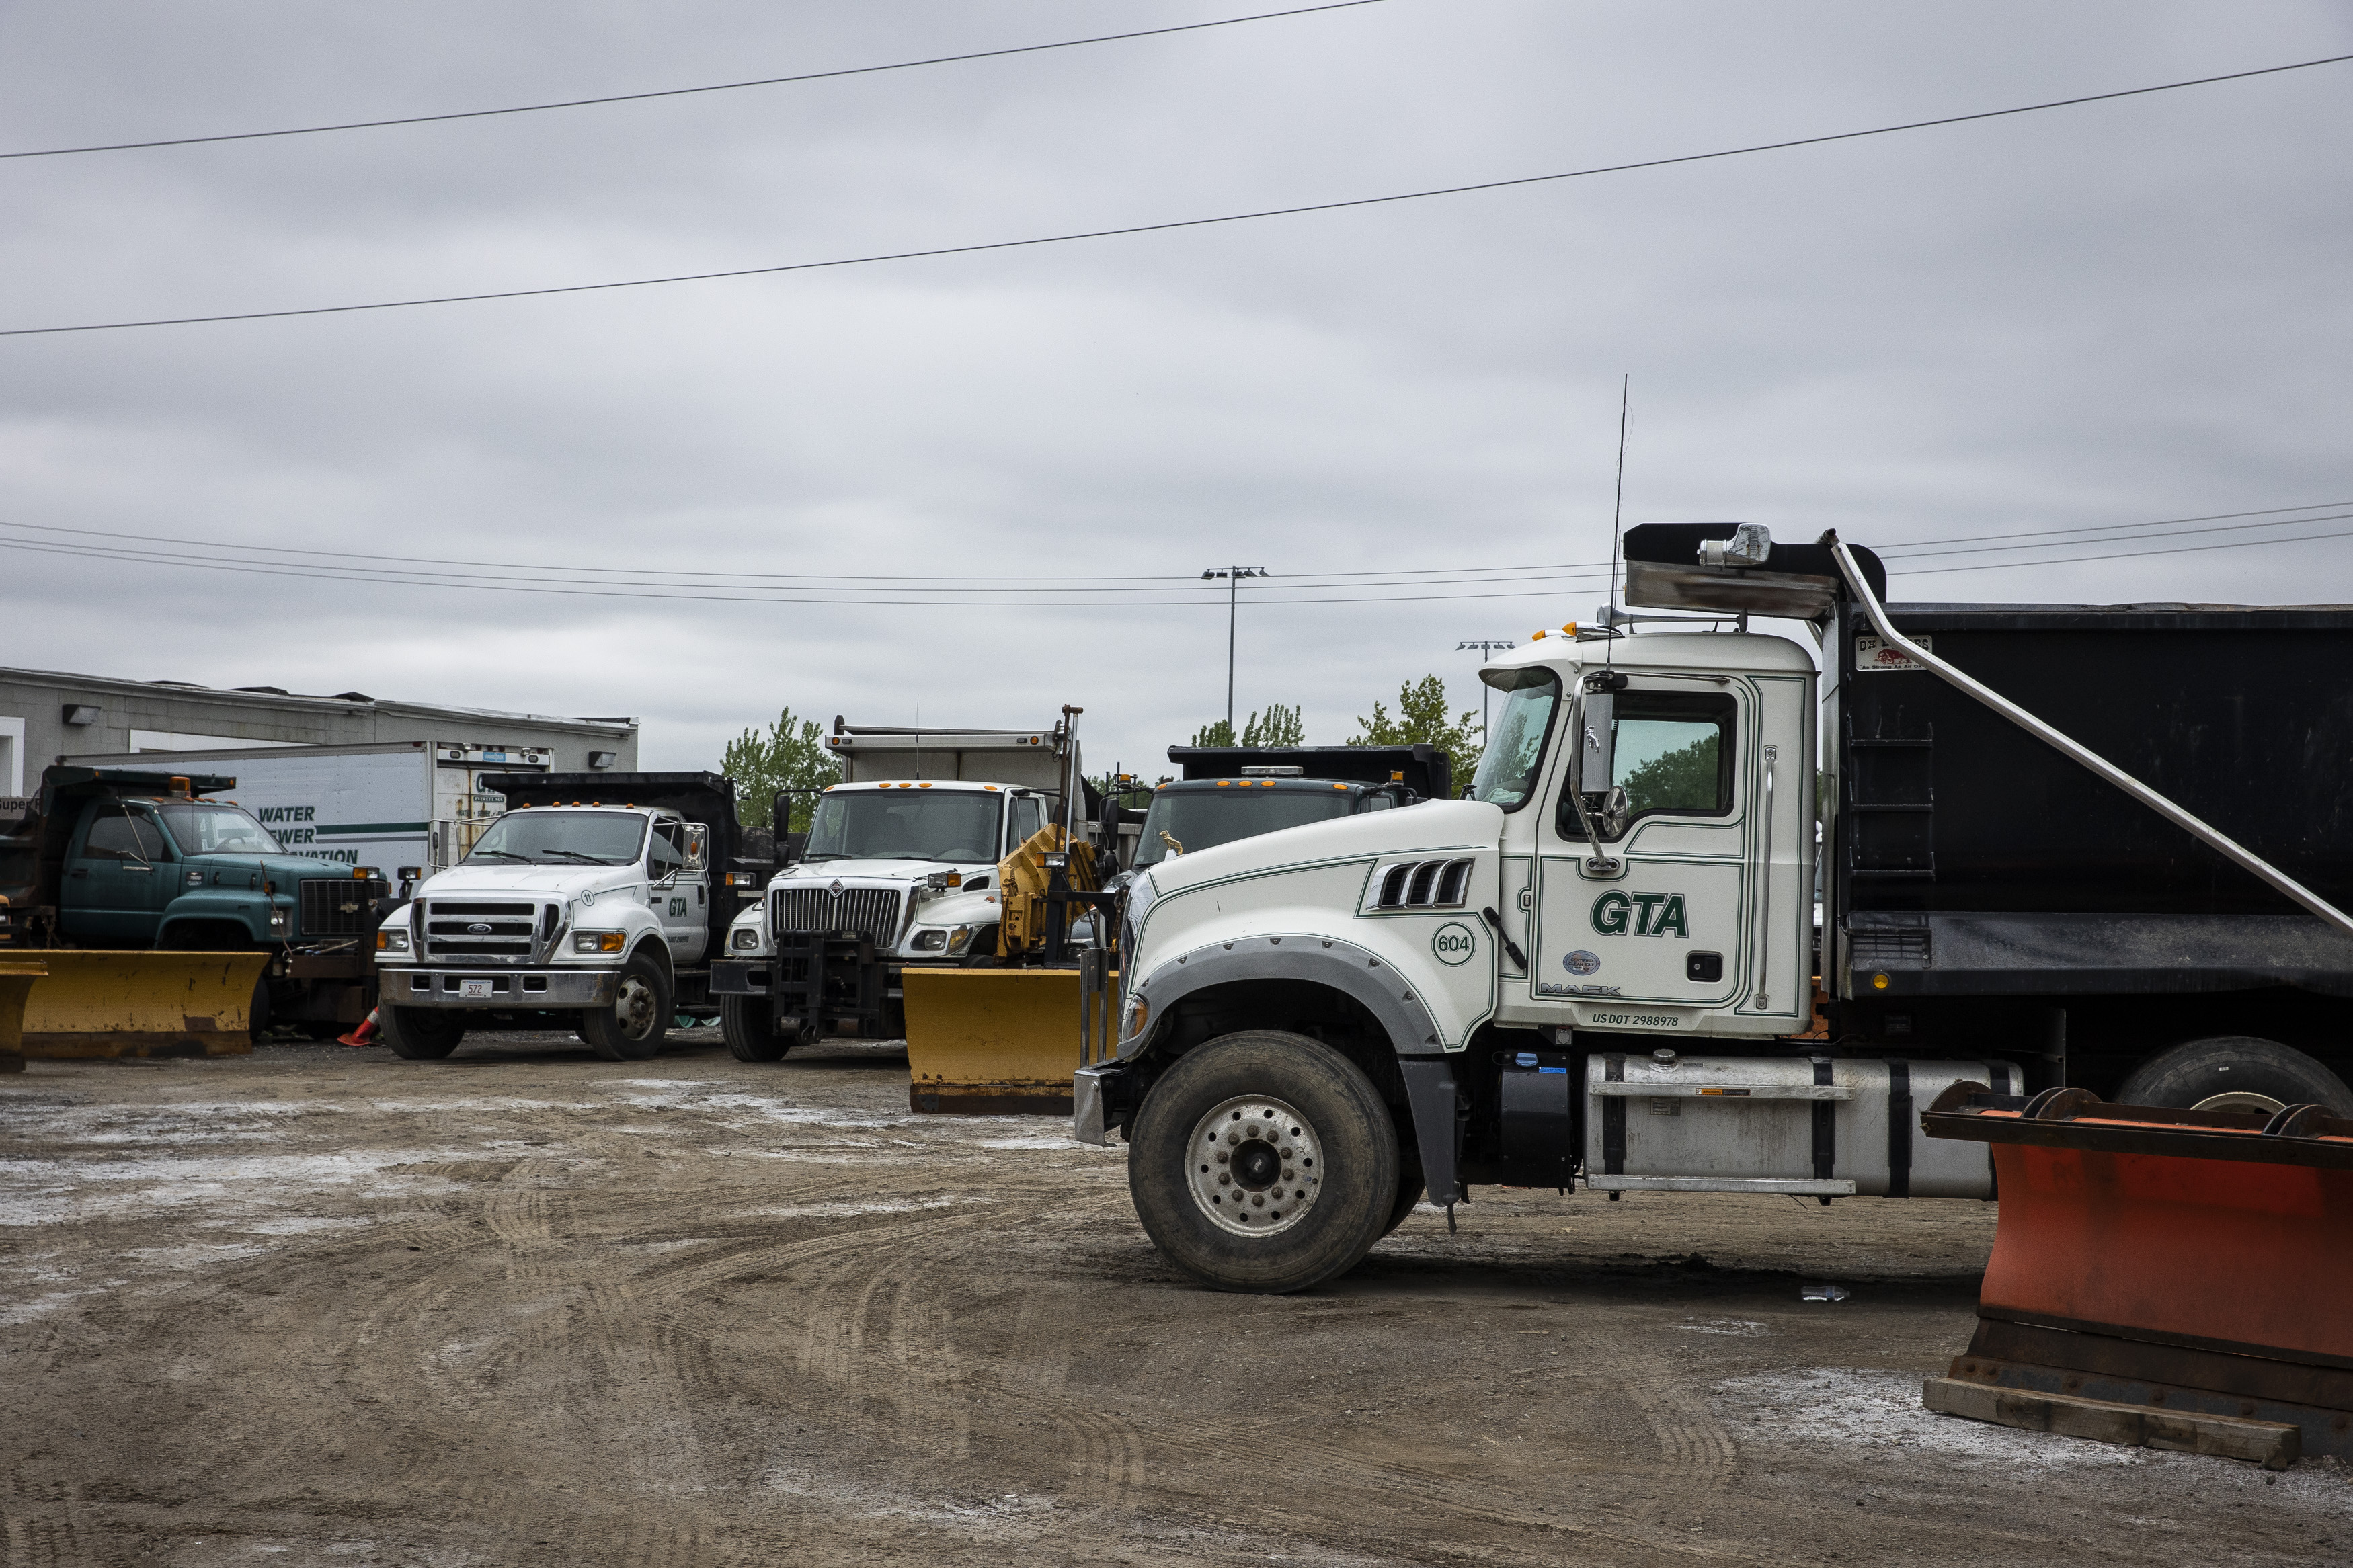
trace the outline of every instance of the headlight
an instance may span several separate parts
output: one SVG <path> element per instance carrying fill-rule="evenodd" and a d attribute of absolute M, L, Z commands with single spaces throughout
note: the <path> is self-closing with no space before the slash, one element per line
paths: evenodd
<path fill-rule="evenodd" d="M 378 952 L 410 952 L 410 938 L 408 932 L 385 927 L 378 929 L 375 944 Z"/>
<path fill-rule="evenodd" d="M 290 906 L 272 904 L 269 916 L 269 927 L 273 935 L 285 935 L 290 933 L 294 912 Z"/>
<path fill-rule="evenodd" d="M 957 927 L 949 934 L 946 951 L 952 954 L 961 954 L 968 946 L 973 935 L 973 927 Z"/>
<path fill-rule="evenodd" d="M 749 951 L 756 949 L 760 943 L 760 933 L 757 928 L 746 926 L 734 929 L 730 935 L 730 946 L 738 951 Z"/>
<path fill-rule="evenodd" d="M 1148 1003 L 1140 994 L 1130 997 L 1124 1020 L 1121 1037 L 1123 1041 L 1135 1039 L 1143 1034 L 1149 1012 Z"/>
<path fill-rule="evenodd" d="M 622 951 L 625 940 L 624 932 L 579 931 L 575 934 L 573 941 L 574 952 L 580 953 L 618 952 Z"/>
<path fill-rule="evenodd" d="M 944 929 L 934 928 L 917 931 L 911 943 L 912 950 L 918 952 L 937 952 L 944 949 L 948 934 Z"/>

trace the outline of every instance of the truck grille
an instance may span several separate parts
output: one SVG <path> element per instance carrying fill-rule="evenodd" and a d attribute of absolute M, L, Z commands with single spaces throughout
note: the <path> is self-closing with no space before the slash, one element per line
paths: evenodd
<path fill-rule="evenodd" d="M 422 906 L 425 953 L 427 958 L 501 959 L 526 963 L 534 956 L 534 927 L 543 923 L 551 935 L 557 918 L 557 907 L 524 902 L 487 902 L 434 900 Z"/>
<path fill-rule="evenodd" d="M 373 904 L 387 891 L 387 885 L 382 881 L 322 877 L 306 879 L 299 883 L 300 932 L 304 939 L 358 937 L 365 933 Z"/>
<path fill-rule="evenodd" d="M 888 943 L 897 936 L 902 892 L 892 889 L 848 888 L 837 895 L 825 888 L 784 888 L 775 892 L 772 902 L 772 926 L 776 932 L 855 932 L 879 943 Z"/>

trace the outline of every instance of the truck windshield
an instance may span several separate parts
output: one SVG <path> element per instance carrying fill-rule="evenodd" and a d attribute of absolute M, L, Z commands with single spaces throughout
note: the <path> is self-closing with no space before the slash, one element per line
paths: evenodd
<path fill-rule="evenodd" d="M 224 803 L 188 801 L 165 801 L 155 803 L 173 837 L 184 854 L 236 853 L 280 854 L 285 852 L 273 835 L 242 807 Z"/>
<path fill-rule="evenodd" d="M 481 836 L 466 859 L 504 863 L 625 865 L 635 861 L 643 847 L 648 818 L 636 813 L 525 809 L 501 816 Z"/>
<path fill-rule="evenodd" d="M 834 792 L 822 796 L 815 810 L 803 859 L 808 861 L 846 858 L 885 858 L 966 863 L 997 861 L 1001 795 L 965 791 L 904 792 L 894 790 Z"/>
<path fill-rule="evenodd" d="M 1155 864 L 1180 852 L 1187 853 L 1265 834 L 1349 815 L 1356 803 L 1356 792 L 1325 787 L 1315 791 L 1251 787 L 1197 790 L 1164 789 L 1155 795 L 1145 816 L 1134 865 L 1141 867 Z"/>
<path fill-rule="evenodd" d="M 1549 669 L 1522 668 L 1498 672 L 1487 684 L 1510 693 L 1477 768 L 1470 796 L 1512 812 L 1526 803 L 1535 789 L 1559 690 L 1558 678 Z"/>

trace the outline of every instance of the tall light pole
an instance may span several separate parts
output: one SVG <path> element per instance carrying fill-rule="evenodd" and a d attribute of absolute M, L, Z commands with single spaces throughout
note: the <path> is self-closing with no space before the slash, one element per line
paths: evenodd
<path fill-rule="evenodd" d="M 1269 577 L 1271 574 L 1264 568 L 1229 566 L 1204 570 L 1201 580 L 1227 579 L 1229 584 L 1229 685 L 1226 720 L 1229 731 L 1233 728 L 1235 669 L 1235 630 L 1238 613 L 1238 583 L 1241 579 Z"/>
<path fill-rule="evenodd" d="M 1458 642 L 1457 651 L 1474 650 L 1481 652 L 1483 660 L 1493 651 L 1515 647 L 1515 642 L 1508 640 L 1466 640 Z M 1482 742 L 1483 747 L 1487 739 L 1488 715 L 1488 687 L 1482 681 Z"/>

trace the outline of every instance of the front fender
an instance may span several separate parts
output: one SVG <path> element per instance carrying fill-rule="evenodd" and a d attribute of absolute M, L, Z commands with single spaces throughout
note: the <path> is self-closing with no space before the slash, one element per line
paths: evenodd
<path fill-rule="evenodd" d="M 248 937 L 258 942 L 271 941 L 268 920 L 272 899 L 259 889 L 248 889 L 205 887 L 192 890 L 170 901 L 162 915 L 158 931 L 158 946 L 168 947 L 170 933 L 175 925 L 196 922 L 233 924 L 241 928 Z"/>
<path fill-rule="evenodd" d="M 1289 936 L 1240 937 L 1187 952 L 1162 963 L 1128 994 L 1146 1002 L 1144 1030 L 1120 1043 L 1119 1055 L 1124 1059 L 1139 1050 L 1157 1023 L 1185 997 L 1208 988 L 1242 981 L 1286 980 L 1324 984 L 1358 1001 L 1379 1021 L 1399 1055 L 1441 1055 L 1447 1048 L 1436 1021 L 1410 977 L 1370 950 L 1341 939 L 1293 934 Z"/>

